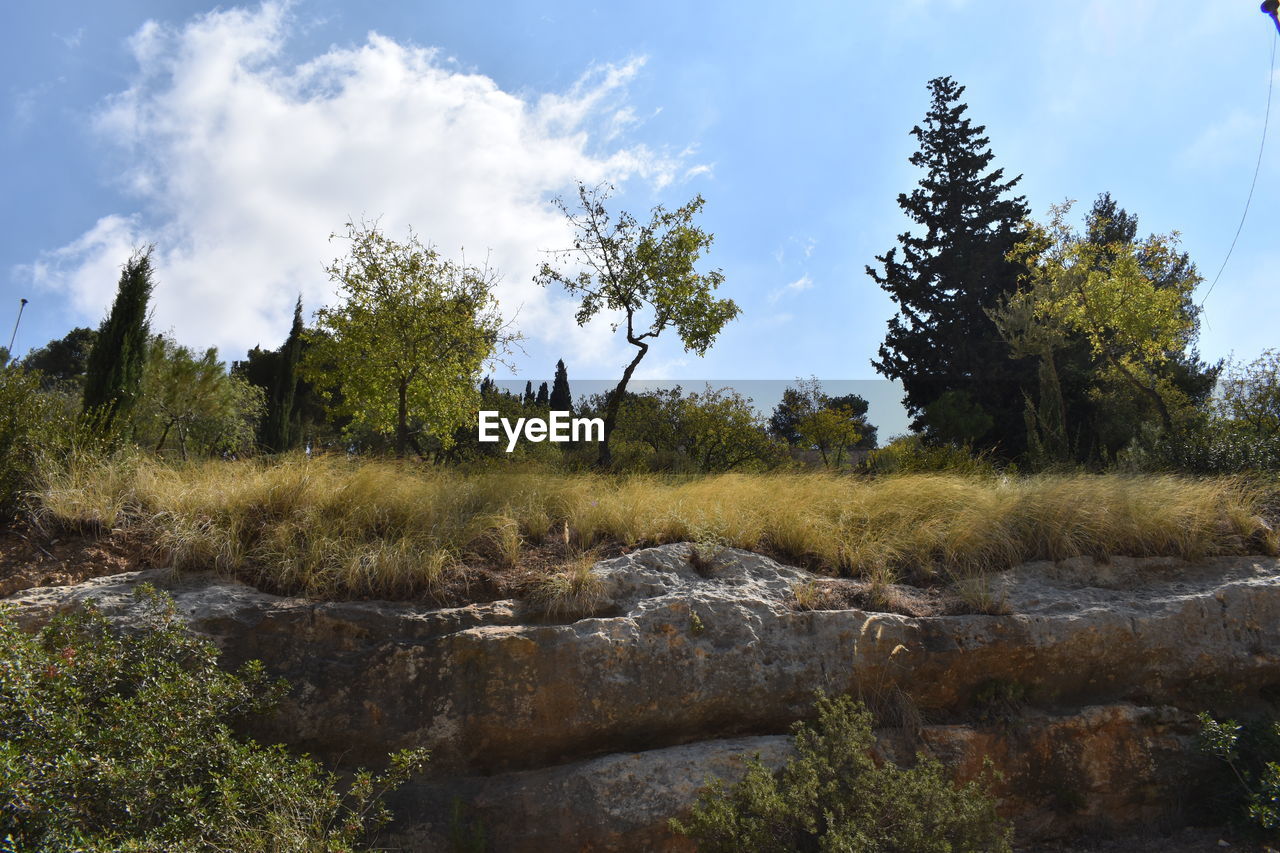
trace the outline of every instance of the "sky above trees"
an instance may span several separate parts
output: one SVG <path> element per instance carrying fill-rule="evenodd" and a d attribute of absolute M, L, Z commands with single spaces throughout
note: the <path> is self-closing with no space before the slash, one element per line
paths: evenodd
<path fill-rule="evenodd" d="M 19 354 L 105 316 L 124 261 L 137 243 L 156 242 L 154 327 L 197 349 L 216 344 L 227 359 L 284 341 L 299 292 L 308 314 L 334 295 L 325 268 L 344 248 L 327 237 L 353 218 L 376 218 L 393 239 L 413 230 L 448 258 L 497 267 L 502 308 L 526 336 L 518 374 L 548 379 L 559 357 L 575 379 L 615 377 L 627 356 L 605 317 L 579 330 L 568 296 L 532 283 L 544 250 L 567 248 L 571 235 L 550 197 L 574 193 L 574 180 L 616 182 L 616 205 L 642 216 L 656 203 L 674 207 L 701 193 L 707 201 L 699 223 L 717 237 L 705 263 L 724 270 L 722 293 L 743 308 L 702 360 L 660 340 L 642 367 L 642 377 L 663 379 L 866 378 L 894 305 L 862 269 L 908 226 L 895 201 L 920 178 L 907 161 L 928 102 L 927 80 L 946 73 L 964 85 L 972 119 L 987 126 L 997 165 L 1016 175 L 1035 216 L 1071 197 L 1084 209 L 1104 190 L 1140 219 L 1140 233 L 1178 231 L 1202 274 L 1212 281 L 1234 235 L 1257 156 L 1275 31 L 1252 1 L 1093 0 L 1071 4 L 902 0 L 891 4 L 811 3 L 482 4 L 358 3 L 323 0 L 239 6 L 132 0 L 9 6 L 3 31 L 0 191 L 9 205 L 0 239 L 0 321 L 8 338 L 20 296 L 30 298 L 15 348 Z M 1250 360 L 1275 341 L 1280 261 L 1280 140 L 1263 161 L 1248 221 L 1226 271 L 1205 305 L 1201 352 Z"/>

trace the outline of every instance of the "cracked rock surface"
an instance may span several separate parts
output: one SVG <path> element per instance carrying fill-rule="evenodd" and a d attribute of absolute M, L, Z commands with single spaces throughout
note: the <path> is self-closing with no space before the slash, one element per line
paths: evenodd
<path fill-rule="evenodd" d="M 30 626 L 91 596 L 113 618 L 128 621 L 133 587 L 146 580 L 168 590 L 193 628 L 215 639 L 230 665 L 256 657 L 295 686 L 280 715 L 257 734 L 300 747 L 343 766 L 377 765 L 391 749 L 424 745 L 434 752 L 428 773 L 439 779 L 501 779 L 573 766 L 574 791 L 587 791 L 583 767 L 640 767 L 625 756 L 648 755 L 686 769 L 669 772 L 699 783 L 723 739 L 779 736 L 810 710 L 815 690 L 908 701 L 934 726 L 931 747 L 963 768 L 971 753 L 1024 743 L 1002 759 L 1009 767 L 1043 766 L 1049 742 L 985 735 L 971 724 L 985 697 L 1011 692 L 1044 717 L 1041 728 L 1084 743 L 1086 729 L 1113 754 L 1130 755 L 1128 778 L 1161 779 L 1188 732 L 1193 711 L 1236 714 L 1267 705 L 1280 689 L 1280 560 L 1258 557 L 1218 558 L 1192 564 L 1166 559 L 1077 560 L 1025 565 L 993 577 L 989 588 L 1008 605 L 1009 615 L 906 616 L 855 609 L 798 611 L 791 590 L 816 576 L 756 554 L 726 549 L 699 572 L 690 563 L 688 545 L 665 545 L 601 562 L 595 567 L 609 604 L 602 614 L 558 625 L 533 620 L 519 601 L 500 601 L 442 610 L 414 603 L 322 602 L 275 596 L 215 576 L 140 572 L 92 580 L 76 586 L 27 590 L 7 599 Z M 1130 803 L 1113 814 L 1146 821 L 1152 809 Z M 1072 762 L 1102 766 L 1100 753 L 1088 750 Z M 490 782 L 495 801 L 518 801 L 516 795 Z M 643 773 L 664 779 L 661 761 Z M 600 795 L 581 793 L 580 802 L 603 801 Z M 644 849 L 603 845 L 581 849 Z M 703 752 L 665 753 L 704 746 Z"/>

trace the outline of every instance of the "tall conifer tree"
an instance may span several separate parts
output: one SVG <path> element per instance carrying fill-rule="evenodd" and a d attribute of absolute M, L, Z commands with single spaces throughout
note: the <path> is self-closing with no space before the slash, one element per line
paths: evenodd
<path fill-rule="evenodd" d="M 148 246 L 134 252 L 122 269 L 116 296 L 110 312 L 101 324 L 87 361 L 83 401 L 83 411 L 94 415 L 102 429 L 109 429 L 116 420 L 126 415 L 136 402 L 148 353 L 149 324 L 148 307 L 153 288 L 151 258 L 155 246 Z"/>
<path fill-rule="evenodd" d="M 571 393 L 567 376 L 567 370 L 563 360 L 558 360 L 549 399 L 549 408 L 554 411 L 570 411 L 572 407 Z"/>
<path fill-rule="evenodd" d="M 1005 258 L 1019 238 L 1028 210 L 1024 197 L 1010 195 L 1021 176 L 1006 181 L 1002 169 L 989 169 L 994 158 L 983 126 L 973 126 L 960 99 L 965 89 L 946 76 L 928 82 L 932 98 L 924 123 L 910 131 L 920 145 L 909 161 L 927 172 L 915 190 L 898 196 L 898 203 L 923 233 L 901 233 L 898 245 L 876 258 L 883 270 L 867 266 L 867 273 L 897 302 L 899 313 L 889 321 L 888 332 L 873 366 L 880 374 L 903 383 L 906 407 L 914 417 L 913 426 L 936 438 L 999 448 L 1008 455 L 1019 453 L 1025 441 L 1023 414 L 1025 388 L 1034 388 L 1034 366 L 1014 360 L 987 312 L 1001 295 L 1017 289 L 1019 269 Z"/>
<path fill-rule="evenodd" d="M 280 350 L 278 361 L 278 373 L 274 379 L 268 404 L 264 434 L 266 449 L 273 452 L 283 452 L 296 446 L 300 437 L 300 431 L 295 411 L 295 400 L 298 381 L 297 368 L 302 352 L 303 321 L 300 295 L 295 305 L 293 321 L 289 335 Z"/>

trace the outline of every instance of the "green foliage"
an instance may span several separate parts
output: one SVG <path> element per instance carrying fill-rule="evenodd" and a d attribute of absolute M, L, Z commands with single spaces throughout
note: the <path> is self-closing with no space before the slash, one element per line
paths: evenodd
<path fill-rule="evenodd" d="M 780 461 L 780 449 L 767 433 L 755 410 L 751 400 L 730 389 L 714 389 L 709 386 L 702 392 L 684 395 L 681 387 L 624 394 L 618 409 L 614 469 L 629 471 L 692 471 L 707 473 L 768 468 Z M 590 399 L 580 414 L 590 416 L 607 411 L 610 395 L 599 395 Z"/>
<path fill-rule="evenodd" d="M 46 390 L 55 388 L 80 390 L 84 380 L 90 353 L 97 337 L 97 331 L 86 327 L 77 327 L 69 332 L 62 338 L 51 341 L 43 347 L 31 351 L 21 362 L 23 368 L 41 373 L 42 385 Z"/>
<path fill-rule="evenodd" d="M 1235 422 L 1241 432 L 1263 439 L 1280 437 L 1280 350 L 1268 349 L 1258 358 L 1246 365 L 1229 365 L 1222 379 L 1220 409 L 1222 415 Z"/>
<path fill-rule="evenodd" d="M 832 397 L 826 394 L 816 378 L 808 380 L 797 380 L 797 384 L 785 389 L 769 420 L 769 431 L 792 446 L 801 446 L 819 450 L 826 464 L 839 466 L 846 451 L 853 448 L 873 448 L 876 443 L 876 428 L 866 422 L 866 416 L 869 406 L 866 400 L 855 394 Z"/>
<path fill-rule="evenodd" d="M 914 768 L 903 769 L 888 761 L 878 764 L 870 753 L 875 744 L 870 711 L 849 697 L 818 697 L 816 724 L 799 723 L 792 729 L 796 754 L 779 773 L 772 773 L 757 759 L 750 760 L 745 778 L 727 790 L 719 780 L 712 780 L 686 821 L 672 819 L 672 829 L 697 841 L 699 851 L 787 853 L 794 851 L 898 851 L 914 853 L 996 853 L 1010 850 L 1010 828 L 996 814 L 995 801 L 978 781 L 955 786 L 938 760 L 920 755 Z"/>
<path fill-rule="evenodd" d="M 579 271 L 575 272 L 544 262 L 534 281 L 543 286 L 559 284 L 580 301 L 575 320 L 583 326 L 602 310 L 622 313 L 625 319 L 614 326 L 625 325 L 626 339 L 637 350 L 609 399 L 604 416 L 604 439 L 600 444 L 600 465 L 612 464 L 610 442 L 627 385 L 650 345 L 666 328 L 674 328 L 686 351 L 704 356 L 725 324 L 741 312 L 734 301 L 713 296 L 724 279 L 720 270 L 698 273 L 695 265 L 712 244 L 714 237 L 692 223 L 705 203 L 700 195 L 672 212 L 655 206 L 648 223 L 642 224 L 626 211 L 612 217 L 604 206 L 612 188 L 607 186 L 590 189 L 579 183 L 579 209 L 573 210 L 560 198 L 555 202 L 575 231 L 574 249 L 555 253 Z"/>
<path fill-rule="evenodd" d="M 872 450 L 864 461 L 863 466 L 870 474 L 913 474 L 942 472 L 980 477 L 993 476 L 998 472 L 990 457 L 983 453 L 974 453 L 971 449 L 951 444 L 928 444 L 920 435 L 913 434 L 895 438 L 882 448 Z"/>
<path fill-rule="evenodd" d="M 1270 839 L 1280 838 L 1280 723 L 1273 721 L 1248 727 L 1239 725 L 1235 720 L 1217 721 L 1203 711 L 1198 716 L 1201 726 L 1199 745 L 1202 751 L 1222 761 L 1230 771 L 1231 780 L 1227 788 L 1229 801 L 1235 817 L 1257 832 Z"/>
<path fill-rule="evenodd" d="M 263 409 L 262 391 L 239 376 L 228 374 L 214 347 L 199 356 L 166 336 L 158 335 L 152 339 L 139 400 L 134 411 L 135 436 L 139 442 L 161 453 L 170 437 L 175 439 L 182 457 L 187 459 L 189 450 L 204 454 L 244 452 L 252 448 L 257 423 Z"/>
<path fill-rule="evenodd" d="M 267 408 L 262 427 L 263 447 L 270 452 L 281 452 L 297 447 L 302 436 L 295 404 L 298 381 L 298 366 L 302 356 L 303 326 L 301 296 L 296 302 L 290 333 L 278 353 L 277 369 L 267 401 Z"/>
<path fill-rule="evenodd" d="M 1142 242 L 1122 241 L 1100 243 L 1076 235 L 1066 222 L 1071 204 L 1053 206 L 1048 225 L 1030 224 L 1027 237 L 1010 255 L 1028 269 L 1023 289 L 1005 299 L 991 314 L 1018 355 L 1038 355 L 1044 365 L 1052 367 L 1055 350 L 1071 337 L 1084 340 L 1097 364 L 1092 393 L 1103 396 L 1116 387 L 1138 394 L 1151 406 L 1166 431 L 1172 432 L 1192 406 L 1185 393 L 1171 379 L 1171 363 L 1193 341 L 1198 327 L 1191 295 L 1200 279 L 1177 250 L 1176 235 L 1152 235 Z"/>
<path fill-rule="evenodd" d="M 143 588 L 143 618 L 120 635 L 93 606 L 53 618 L 37 635 L 23 632 L 6 613 L 0 615 L 0 837 L 8 835 L 17 850 L 326 851 L 351 850 L 360 838 L 389 819 L 380 796 L 407 779 L 426 760 L 423 752 L 397 753 L 387 774 L 376 777 L 361 771 L 343 792 L 334 776 L 308 758 L 293 757 L 278 746 L 266 748 L 234 735 L 231 723 L 270 708 L 285 688 L 282 682 L 270 682 L 257 661 L 232 674 L 217 667 L 217 647 L 188 633 L 176 617 L 172 600 Z"/>
<path fill-rule="evenodd" d="M 775 449 L 759 420 L 751 400 L 730 389 L 713 389 L 708 386 L 704 392 L 691 394 L 683 400 L 681 429 L 684 449 L 698 471 L 706 473 L 767 466 L 776 458 Z"/>
<path fill-rule="evenodd" d="M 567 370 L 562 359 L 558 360 L 548 402 L 548 409 L 558 411 L 571 411 L 573 407 L 572 397 L 567 375 Z"/>
<path fill-rule="evenodd" d="M 1020 179 L 1005 180 L 1002 169 L 990 169 L 994 157 L 983 127 L 972 124 L 960 99 L 965 89 L 946 76 L 929 81 L 932 100 L 923 124 L 911 129 L 920 146 L 909 161 L 927 172 L 915 190 L 898 198 L 899 205 L 924 234 L 902 233 L 897 247 L 876 258 L 883 270 L 867 267 L 867 272 L 899 305 L 873 366 L 881 375 L 903 382 L 907 410 L 914 416 L 913 430 L 926 432 L 930 440 L 978 440 L 980 446 L 1012 457 L 1020 452 L 1025 437 L 1020 427 L 1024 389 L 1034 385 L 1034 365 L 1009 358 L 1009 350 L 987 312 L 1001 297 L 1017 290 L 1019 268 L 1005 257 L 1022 236 L 1022 222 L 1028 211 L 1023 198 L 1009 195 Z M 930 419 L 927 408 L 948 392 L 963 392 L 972 405 L 990 418 L 991 427 L 978 436 L 937 435 L 940 426 Z"/>
<path fill-rule="evenodd" d="M 1280 472 L 1280 435 L 1258 435 L 1237 421 L 1215 416 L 1194 419 L 1174 434 L 1145 429 L 1130 446 L 1117 456 L 1117 467 L 1142 472 L 1173 472 L 1201 475 L 1229 475 Z"/>
<path fill-rule="evenodd" d="M 0 368 L 0 521 L 9 518 L 21 505 L 25 493 L 37 487 L 42 456 L 61 443 L 70 428 L 70 420 L 53 397 L 40 391 L 40 375 L 12 365 Z"/>
<path fill-rule="evenodd" d="M 320 334 L 310 336 L 311 346 L 303 363 L 303 374 L 321 387 L 339 386 L 340 398 L 333 398 L 337 412 L 351 418 L 351 429 L 394 435 L 397 454 L 424 453 L 421 438 L 431 438 L 448 448 L 456 428 L 475 414 L 477 385 L 483 363 L 515 339 L 505 330 L 492 293 L 497 277 L 489 269 L 455 264 L 419 242 L 412 232 L 404 243 L 389 239 L 373 225 L 347 223 L 350 254 L 327 268 L 342 294 L 342 304 L 323 308 L 316 314 Z"/>
<path fill-rule="evenodd" d="M 1211 411 L 1184 424 L 1182 429 L 1173 434 L 1144 435 L 1121 457 L 1124 464 L 1142 470 L 1170 470 L 1201 474 L 1266 473 L 1280 471 L 1280 350 L 1267 350 L 1251 363 L 1227 365 L 1222 375 L 1219 398 Z"/>
<path fill-rule="evenodd" d="M 949 390 L 924 407 L 924 420 L 928 427 L 928 434 L 940 442 L 957 445 L 971 446 L 990 432 L 995 423 L 991 414 L 975 401 L 971 393 L 964 390 Z"/>
<path fill-rule="evenodd" d="M 99 328 L 87 361 L 83 401 L 84 412 L 94 416 L 105 432 L 109 431 L 117 418 L 130 412 L 139 394 L 148 354 L 149 340 L 148 305 L 153 288 L 151 258 L 154 247 L 149 246 L 135 252 L 124 265 L 111 311 Z"/>

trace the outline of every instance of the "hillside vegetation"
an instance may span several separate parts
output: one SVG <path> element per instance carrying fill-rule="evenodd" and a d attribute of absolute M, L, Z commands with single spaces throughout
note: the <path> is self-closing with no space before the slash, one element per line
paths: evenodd
<path fill-rule="evenodd" d="M 688 541 L 764 552 L 830 574 L 928 583 L 999 571 L 1028 560 L 1107 555 L 1196 557 L 1247 550 L 1275 551 L 1276 540 L 1261 522 L 1265 495 L 1238 478 L 1197 479 L 1167 475 L 1044 475 L 1021 478 L 922 473 L 870 478 L 820 472 L 717 475 L 708 477 L 566 473 L 535 467 L 472 471 L 377 461 L 295 455 L 273 460 L 168 463 L 145 457 L 75 463 L 52 473 L 38 500 L 46 523 L 93 529 L 128 528 L 151 539 L 163 559 L 182 569 L 215 569 L 267 587 L 321 597 L 429 598 L 452 586 L 466 563 L 500 569 L 518 568 L 531 550 L 556 545 L 560 555 L 577 555 L 602 545 L 633 546 Z"/>

